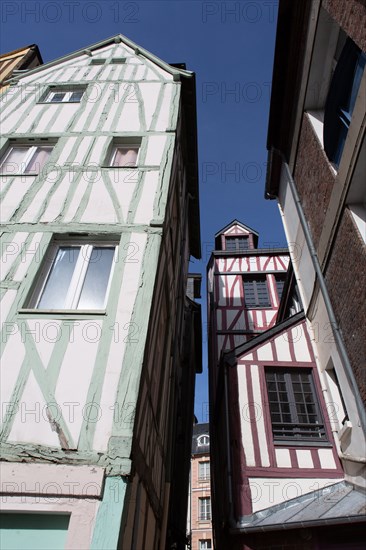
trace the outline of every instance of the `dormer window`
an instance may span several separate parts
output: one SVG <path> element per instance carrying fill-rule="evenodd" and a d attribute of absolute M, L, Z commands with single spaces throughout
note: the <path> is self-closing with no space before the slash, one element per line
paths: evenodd
<path fill-rule="evenodd" d="M 43 103 L 80 103 L 81 100 L 86 89 L 86 86 L 62 86 L 58 87 L 54 86 L 50 86 L 47 91 L 43 96 L 40 102 Z"/>
<path fill-rule="evenodd" d="M 200 446 L 205 446 L 209 445 L 209 435 L 205 434 L 206 435 L 202 435 L 197 438 L 197 445 Z"/>
<path fill-rule="evenodd" d="M 104 65 L 106 63 L 106 59 L 102 58 L 93 58 L 90 60 L 90 64 L 93 65 Z"/>
<path fill-rule="evenodd" d="M 225 238 L 225 247 L 227 251 L 238 251 L 249 250 L 249 241 L 248 237 L 244 236 L 228 236 L 226 237 Z"/>

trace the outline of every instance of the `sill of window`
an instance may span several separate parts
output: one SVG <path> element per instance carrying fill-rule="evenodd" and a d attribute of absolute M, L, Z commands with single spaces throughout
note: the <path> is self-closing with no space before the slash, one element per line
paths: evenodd
<path fill-rule="evenodd" d="M 262 306 L 264 305 L 256 306 L 248 305 L 250 306 L 244 306 L 248 309 L 252 309 L 259 310 L 257 309 L 264 310 L 271 310 L 275 308 L 271 305 L 270 305 Z"/>
<path fill-rule="evenodd" d="M 139 167 L 135 165 L 133 166 L 118 166 L 102 165 L 101 168 L 107 169 L 111 169 L 111 168 L 119 170 L 123 170 L 123 169 L 127 170 L 136 169 Z"/>
<path fill-rule="evenodd" d="M 308 440 L 300 441 L 299 440 L 295 441 L 288 440 L 286 441 L 274 441 L 274 445 L 275 447 L 279 446 L 294 447 L 332 447 L 333 445 L 328 441 L 306 441 Z"/>
<path fill-rule="evenodd" d="M 18 173 L 14 173 L 10 174 L 8 173 L 4 173 L 0 172 L 0 177 L 13 177 L 18 176 L 27 177 L 32 176 L 32 177 L 40 175 L 36 172 Z"/>
<path fill-rule="evenodd" d="M 37 104 L 50 104 L 57 105 L 64 104 L 62 105 L 69 104 L 80 104 L 80 101 L 43 101 L 38 101 Z"/>
<path fill-rule="evenodd" d="M 22 316 L 33 316 L 37 317 L 44 316 L 53 318 L 57 317 L 62 318 L 68 317 L 75 318 L 94 318 L 97 316 L 106 316 L 107 314 L 106 310 L 79 310 L 41 309 L 34 309 L 22 308 L 17 312 Z"/>
<path fill-rule="evenodd" d="M 199 521 L 198 519 L 199 523 L 205 523 L 207 524 L 211 522 L 211 519 L 199 519 Z"/>

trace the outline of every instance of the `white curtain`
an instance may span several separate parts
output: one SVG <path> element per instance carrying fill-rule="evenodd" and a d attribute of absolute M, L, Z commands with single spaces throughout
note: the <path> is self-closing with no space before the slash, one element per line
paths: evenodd
<path fill-rule="evenodd" d="M 39 173 L 47 161 L 52 150 L 52 147 L 47 146 L 43 147 L 37 147 L 35 154 L 32 157 L 24 173 Z"/>

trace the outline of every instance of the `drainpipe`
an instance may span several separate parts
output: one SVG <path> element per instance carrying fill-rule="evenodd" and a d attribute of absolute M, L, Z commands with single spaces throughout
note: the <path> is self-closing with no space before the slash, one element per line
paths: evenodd
<path fill-rule="evenodd" d="M 234 517 L 233 508 L 232 485 L 232 465 L 231 460 L 230 437 L 229 418 L 228 395 L 227 365 L 223 361 L 224 375 L 224 381 L 225 403 L 225 410 L 226 432 L 226 446 L 228 469 L 228 487 L 229 509 L 229 522 L 231 527 L 236 527 L 236 523 Z"/>
<path fill-rule="evenodd" d="M 288 165 L 280 151 L 272 148 L 271 153 L 279 155 L 282 159 L 282 163 L 285 167 L 289 184 L 306 241 L 322 294 L 326 308 L 330 323 L 332 327 L 335 339 L 338 349 L 345 371 L 348 380 L 351 387 L 359 415 L 362 428 L 366 434 L 366 413 L 348 356 L 343 340 L 339 326 L 336 320 L 326 284 L 312 239 L 297 190 Z"/>

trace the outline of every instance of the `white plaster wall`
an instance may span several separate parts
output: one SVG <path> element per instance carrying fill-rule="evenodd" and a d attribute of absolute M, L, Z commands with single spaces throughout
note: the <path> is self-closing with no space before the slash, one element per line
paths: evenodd
<path fill-rule="evenodd" d="M 22 341 L 22 335 L 16 324 L 13 326 L 9 326 L 9 334 L 13 334 L 11 338 L 5 345 L 3 343 L 3 351 L 1 359 L 0 380 L 1 414 L 1 421 L 3 423 L 7 414 L 13 415 L 17 408 L 11 406 L 12 396 L 17 380 L 25 355 L 25 350 Z"/>
<path fill-rule="evenodd" d="M 21 442 L 25 442 L 55 447 L 60 447 L 60 442 L 57 434 L 55 430 L 51 428 L 47 413 L 47 406 L 48 404 L 32 371 L 31 371 L 26 381 L 25 386 L 20 398 L 18 411 L 15 415 L 13 424 L 8 439 L 9 443 Z"/>
<path fill-rule="evenodd" d="M 1 201 L 1 219 L 3 223 L 9 221 L 19 205 L 20 198 L 25 195 L 34 183 L 36 176 L 30 176 L 17 176 L 13 178 L 10 176 L 2 176 L 0 179 L 5 182 L 7 188 L 4 196 Z"/>
<path fill-rule="evenodd" d="M 306 322 L 291 329 L 290 333 L 290 337 L 294 343 L 294 351 L 296 360 L 304 362 L 310 362 L 311 358 L 308 346 L 308 341 L 306 336 L 305 331 L 308 332 Z"/>
<path fill-rule="evenodd" d="M 235 224 L 234 226 L 233 226 L 223 233 L 223 235 L 230 235 L 234 234 L 247 235 L 249 234 L 249 231 L 246 230 L 240 226 Z"/>
<path fill-rule="evenodd" d="M 63 358 L 59 376 L 58 376 L 55 394 L 56 401 L 60 408 L 71 435 L 76 445 L 78 441 L 81 427 L 83 422 L 87 420 L 90 414 L 90 422 L 98 422 L 99 410 L 93 402 L 89 403 L 87 399 L 87 395 L 95 364 L 96 356 L 99 344 L 102 337 L 102 322 L 95 319 L 86 321 L 82 320 L 74 323 L 67 347 Z"/>
<path fill-rule="evenodd" d="M 3 243 L 1 249 L 1 266 L 0 273 L 2 282 L 5 279 L 14 263 L 19 257 L 24 249 L 24 244 L 29 234 L 30 233 L 24 232 L 16 232 L 13 238 L 7 243 Z"/>
<path fill-rule="evenodd" d="M 260 386 L 259 373 L 258 366 L 252 364 L 251 371 L 254 403 L 256 404 L 256 425 L 257 429 L 261 462 L 261 467 L 269 467 L 270 463 L 267 443 L 266 432 L 264 421 L 264 414 L 265 416 L 264 406 L 262 398 L 262 394 Z"/>
<path fill-rule="evenodd" d="M 285 334 L 281 334 L 274 340 L 276 348 L 277 353 L 278 361 L 292 361 L 291 357 L 289 345 L 289 339 L 287 333 L 283 333 Z"/>
<path fill-rule="evenodd" d="M 292 463 L 290 453 L 288 449 L 282 448 L 284 449 L 278 448 L 276 448 L 275 451 L 276 463 L 277 467 L 282 468 L 290 468 L 292 467 Z"/>
<path fill-rule="evenodd" d="M 11 308 L 13 304 L 17 294 L 17 290 L 11 289 L 7 289 L 1 298 L 0 307 L 1 316 L 0 317 L 0 331 L 7 326 L 7 319 Z"/>
<path fill-rule="evenodd" d="M 149 224 L 153 217 L 153 211 L 154 203 L 159 183 L 159 174 L 156 170 L 152 172 L 145 172 L 143 180 L 143 186 L 141 198 L 138 205 L 134 219 L 134 222 L 140 224 Z"/>
<path fill-rule="evenodd" d="M 238 377 L 238 387 L 240 388 L 239 395 L 239 401 L 241 428 L 241 438 L 245 456 L 247 467 L 255 466 L 254 444 L 252 433 L 252 425 L 249 416 L 248 399 L 248 391 L 246 373 L 244 367 L 237 369 Z"/>
<path fill-rule="evenodd" d="M 273 361 L 273 357 L 272 348 L 270 343 L 268 343 L 258 348 L 257 352 L 258 354 L 258 359 L 261 361 Z"/>
<path fill-rule="evenodd" d="M 127 342 L 134 339 L 139 340 L 138 327 L 131 326 L 130 322 L 136 296 L 138 290 L 143 258 L 148 235 L 139 233 L 132 233 L 130 242 L 134 244 L 136 263 L 126 262 L 123 277 L 121 288 L 118 299 L 116 321 L 111 329 L 114 333 L 109 349 L 107 366 L 105 375 L 100 403 L 101 415 L 100 419 L 97 423 L 94 437 L 93 446 L 97 451 L 106 451 L 113 426 L 114 410 L 114 405 L 116 401 L 116 393 L 119 387 L 121 374 L 121 369 Z M 131 409 L 127 402 L 123 412 L 130 420 L 130 413 L 134 411 L 135 397 L 131 392 Z M 130 426 L 127 421 L 125 428 L 125 434 L 130 436 Z M 129 332 L 132 328 L 137 330 L 133 337 L 129 338 Z"/>
<path fill-rule="evenodd" d="M 148 140 L 147 146 L 147 150 L 145 160 L 145 164 L 153 166 L 159 166 L 162 158 L 167 141 L 167 135 L 156 135 L 154 136 L 150 136 Z"/>

